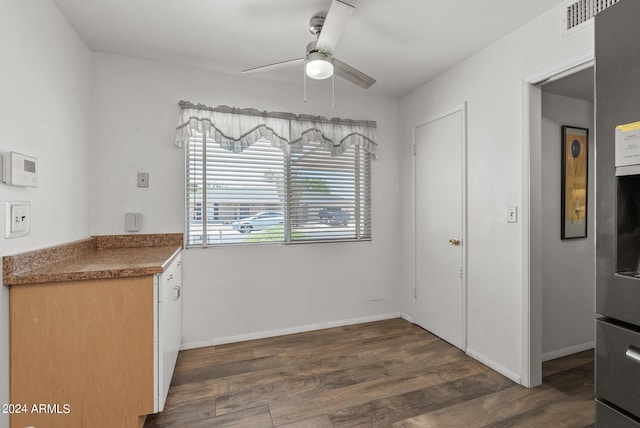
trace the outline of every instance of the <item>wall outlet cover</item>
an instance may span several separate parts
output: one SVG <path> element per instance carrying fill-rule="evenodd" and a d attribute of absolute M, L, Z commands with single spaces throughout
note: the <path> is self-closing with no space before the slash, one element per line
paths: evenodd
<path fill-rule="evenodd" d="M 30 231 L 30 202 L 26 201 L 7 201 L 5 204 L 5 238 L 14 238 L 29 235 Z"/>

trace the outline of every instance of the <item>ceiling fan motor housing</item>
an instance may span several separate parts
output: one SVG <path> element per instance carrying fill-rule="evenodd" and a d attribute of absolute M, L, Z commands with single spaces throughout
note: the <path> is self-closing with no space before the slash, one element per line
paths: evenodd
<path fill-rule="evenodd" d="M 316 53 L 320 53 L 327 56 L 327 57 L 331 58 L 331 55 L 326 52 L 321 51 L 316 48 L 317 42 L 315 41 L 311 41 L 313 42 L 308 43 L 306 47 L 306 53 L 307 59 L 311 54 Z"/>

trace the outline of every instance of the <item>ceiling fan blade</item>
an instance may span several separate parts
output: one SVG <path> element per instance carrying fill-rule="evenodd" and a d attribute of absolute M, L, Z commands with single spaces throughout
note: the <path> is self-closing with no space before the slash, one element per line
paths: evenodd
<path fill-rule="evenodd" d="M 334 72 L 336 75 L 357 85 L 365 89 L 369 88 L 373 84 L 377 81 L 376 80 L 362 72 L 335 58 L 333 58 Z"/>
<path fill-rule="evenodd" d="M 260 72 L 265 72 L 275 70 L 292 66 L 304 63 L 305 57 L 297 59 L 279 62 L 271 64 L 243 70 L 242 73 L 249 74 Z"/>
<path fill-rule="evenodd" d="M 343 1 L 339 0 L 333 0 L 324 22 L 316 44 L 316 49 L 325 53 L 332 54 L 355 8 L 354 6 Z"/>

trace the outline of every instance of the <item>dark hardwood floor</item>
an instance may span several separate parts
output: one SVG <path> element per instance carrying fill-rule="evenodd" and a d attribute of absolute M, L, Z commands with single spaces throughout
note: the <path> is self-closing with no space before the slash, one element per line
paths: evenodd
<path fill-rule="evenodd" d="M 148 417 L 144 428 L 163 427 L 277 427 L 300 428 L 349 427 L 555 427 L 590 427 L 594 424 L 593 350 L 545 363 L 543 368 L 544 384 L 532 389 L 521 387 L 467 356 L 461 351 L 426 331 L 401 319 L 383 321 L 180 352 L 164 412 Z"/>

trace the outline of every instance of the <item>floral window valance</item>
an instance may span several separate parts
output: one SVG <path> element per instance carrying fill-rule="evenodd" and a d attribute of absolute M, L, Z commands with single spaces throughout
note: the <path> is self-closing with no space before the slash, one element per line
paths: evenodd
<path fill-rule="evenodd" d="M 312 142 L 319 143 L 334 156 L 339 156 L 353 146 L 359 146 L 375 158 L 377 144 L 374 133 L 376 126 L 376 122 L 339 119 L 327 119 L 323 117 L 274 112 L 263 112 L 253 109 L 240 109 L 223 106 L 213 108 L 182 101 L 179 104 L 181 108 L 178 123 L 175 144 L 182 148 L 186 147 L 194 132 L 206 133 L 224 149 L 234 152 L 241 152 L 258 141 L 268 141 L 274 146 L 286 153 L 301 152 L 304 146 Z"/>

